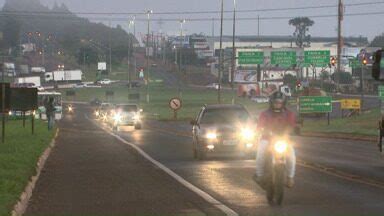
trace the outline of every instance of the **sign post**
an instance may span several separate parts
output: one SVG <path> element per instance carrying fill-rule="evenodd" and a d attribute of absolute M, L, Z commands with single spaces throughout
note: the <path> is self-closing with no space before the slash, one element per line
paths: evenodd
<path fill-rule="evenodd" d="M 177 113 L 179 109 L 180 110 L 182 107 L 182 103 L 181 99 L 177 98 L 172 98 L 169 103 L 170 108 L 173 110 L 174 114 L 174 118 L 176 121 L 177 117 Z"/>
<path fill-rule="evenodd" d="M 299 112 L 300 114 L 321 113 L 326 113 L 327 117 L 328 125 L 330 124 L 330 114 L 332 111 L 332 97 L 326 96 L 303 96 L 299 98 Z"/>
<path fill-rule="evenodd" d="M 8 83 L 0 83 L 1 87 L 1 105 L 2 123 L 2 141 L 4 144 L 5 140 L 5 117 L 7 114 L 10 108 L 10 84 Z M 3 74 L 4 76 L 4 71 Z"/>
<path fill-rule="evenodd" d="M 264 64 L 264 52 L 258 51 L 239 51 L 238 54 L 238 64 L 241 65 L 260 65 Z"/>
<path fill-rule="evenodd" d="M 330 60 L 330 51 L 328 50 L 320 50 L 316 51 L 305 51 L 304 54 L 304 63 L 308 65 L 312 65 L 315 67 L 325 67 L 329 64 Z"/>
<path fill-rule="evenodd" d="M 297 64 L 297 56 L 295 51 L 272 51 L 271 54 L 271 64 L 273 65 L 277 65 L 285 67 L 290 67 L 296 64 Z"/>
<path fill-rule="evenodd" d="M 378 87 L 378 91 L 381 105 L 381 114 L 384 115 L 384 102 L 383 104 L 384 98 L 384 85 L 382 85 Z"/>

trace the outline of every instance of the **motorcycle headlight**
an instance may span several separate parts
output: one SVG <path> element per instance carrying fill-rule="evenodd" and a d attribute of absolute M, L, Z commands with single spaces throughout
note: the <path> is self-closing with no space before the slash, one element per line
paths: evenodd
<path fill-rule="evenodd" d="M 95 111 L 95 116 L 97 117 L 101 116 L 100 115 L 99 111 Z"/>
<path fill-rule="evenodd" d="M 247 128 L 245 130 L 244 128 L 241 132 L 241 135 L 243 139 L 247 140 L 251 140 L 254 139 L 255 135 L 253 131 L 251 129 Z"/>
<path fill-rule="evenodd" d="M 213 132 L 210 132 L 206 134 L 206 138 L 211 140 L 216 139 L 217 139 L 217 134 Z"/>
<path fill-rule="evenodd" d="M 73 110 L 72 106 L 68 106 L 68 111 L 70 112 L 74 111 Z"/>
<path fill-rule="evenodd" d="M 274 144 L 274 148 L 276 152 L 281 154 L 286 152 L 288 147 L 288 144 L 284 141 L 278 141 Z"/>

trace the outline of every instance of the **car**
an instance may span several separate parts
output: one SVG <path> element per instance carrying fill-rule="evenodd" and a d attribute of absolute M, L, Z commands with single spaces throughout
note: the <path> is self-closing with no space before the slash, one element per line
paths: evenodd
<path fill-rule="evenodd" d="M 109 79 L 103 79 L 101 80 L 96 83 L 103 85 L 109 85 L 113 82 Z"/>
<path fill-rule="evenodd" d="M 193 152 L 194 158 L 202 160 L 205 159 L 208 154 L 213 152 L 230 153 L 241 152 L 246 158 L 254 158 L 256 149 L 255 120 L 253 120 L 250 114 L 242 105 L 221 104 L 219 105 L 204 105 L 201 109 L 195 120 L 191 121 L 193 138 Z"/>
<path fill-rule="evenodd" d="M 151 67 L 152 66 L 154 68 L 158 67 L 157 66 L 157 64 L 156 63 L 152 63 Z"/>
<path fill-rule="evenodd" d="M 141 114 L 142 110 L 135 104 L 117 104 L 114 109 L 113 123 L 113 127 L 116 131 L 121 126 L 133 126 L 138 130 L 142 128 Z"/>
<path fill-rule="evenodd" d="M 219 84 L 217 83 L 212 83 L 205 86 L 207 87 L 205 88 L 209 89 L 213 89 L 218 90 L 219 88 Z"/>
<path fill-rule="evenodd" d="M 76 83 L 74 86 L 74 88 L 86 88 L 87 86 L 87 84 L 83 83 Z"/>

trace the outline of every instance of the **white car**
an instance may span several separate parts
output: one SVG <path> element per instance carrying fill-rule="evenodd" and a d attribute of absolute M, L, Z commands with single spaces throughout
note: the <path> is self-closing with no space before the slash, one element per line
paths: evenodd
<path fill-rule="evenodd" d="M 118 130 L 119 125 L 120 126 L 134 126 L 134 128 L 138 130 L 142 128 L 141 114 L 142 110 L 138 108 L 138 105 L 134 104 L 119 104 L 115 106 L 114 111 L 112 122 L 114 130 Z"/>
<path fill-rule="evenodd" d="M 219 88 L 219 84 L 217 83 L 212 83 L 208 85 L 206 85 L 207 90 L 208 89 L 213 89 L 218 90 Z"/>
<path fill-rule="evenodd" d="M 103 79 L 97 82 L 100 84 L 103 85 L 109 85 L 113 82 L 109 79 Z"/>

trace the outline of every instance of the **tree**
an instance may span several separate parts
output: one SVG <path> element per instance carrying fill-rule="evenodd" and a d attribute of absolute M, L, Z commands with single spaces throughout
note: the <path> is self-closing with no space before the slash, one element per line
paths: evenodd
<path fill-rule="evenodd" d="M 289 21 L 289 25 L 291 25 L 295 27 L 295 31 L 293 34 L 294 37 L 296 37 L 296 45 L 301 48 L 310 46 L 310 42 L 311 36 L 308 34 L 306 33 L 309 31 L 309 27 L 314 25 L 314 21 L 310 19 L 307 17 L 297 17 L 290 20 Z"/>
<path fill-rule="evenodd" d="M 380 35 L 375 37 L 371 43 L 371 45 L 369 46 L 376 47 L 380 47 L 384 48 L 384 33 Z"/>
<path fill-rule="evenodd" d="M 340 84 L 351 84 L 353 83 L 353 79 L 351 74 L 347 72 L 337 72 L 333 73 L 331 77 L 334 82 L 335 80 L 335 78 L 338 77 L 339 79 Z"/>

